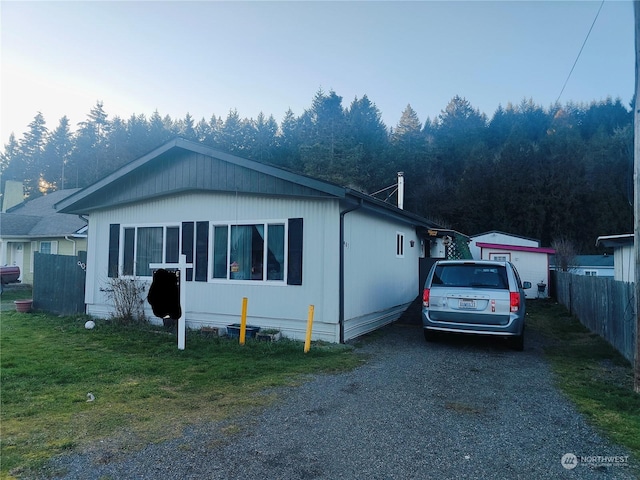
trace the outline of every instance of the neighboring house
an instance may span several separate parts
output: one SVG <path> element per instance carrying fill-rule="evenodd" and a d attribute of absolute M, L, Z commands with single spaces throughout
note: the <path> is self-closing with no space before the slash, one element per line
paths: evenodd
<path fill-rule="evenodd" d="M 33 261 L 35 252 L 50 254 L 75 255 L 82 250 L 86 251 L 87 245 L 87 222 L 77 215 L 58 213 L 54 206 L 58 202 L 77 192 L 80 189 L 69 189 L 56 191 L 17 205 L 10 208 L 0 214 L 0 264 L 18 266 L 21 272 L 20 281 L 26 284 L 33 284 Z"/>
<path fill-rule="evenodd" d="M 540 247 L 540 242 L 537 240 L 525 237 L 514 235 L 495 230 L 471 236 L 470 241 L 469 248 L 474 259 L 481 259 L 481 249 L 477 244 L 478 242 L 483 243 L 524 246 L 533 247 Z"/>
<path fill-rule="evenodd" d="M 505 261 L 511 261 L 516 267 L 522 281 L 531 282 L 533 288 L 525 290 L 526 298 L 547 298 L 549 293 L 548 287 L 550 281 L 549 264 L 549 256 L 555 253 L 553 249 L 540 247 L 538 241 L 527 238 L 496 231 L 493 231 L 471 237 L 470 249 L 476 259 L 483 259 Z"/>
<path fill-rule="evenodd" d="M 635 271 L 634 238 L 634 234 L 623 234 L 619 235 L 600 236 L 596 239 L 596 246 L 603 246 L 613 249 L 614 280 L 628 282 L 632 283 L 635 282 Z"/>
<path fill-rule="evenodd" d="M 610 255 L 575 255 L 570 261 L 569 269 L 571 273 L 578 275 L 608 277 L 614 277 L 614 257 Z M 557 270 L 556 259 L 553 255 L 550 258 L 550 270 Z"/>
<path fill-rule="evenodd" d="M 184 139 L 173 140 L 57 204 L 64 213 L 89 216 L 89 232 L 86 294 L 87 314 L 108 318 L 114 308 L 104 290 L 113 276 L 140 278 L 150 284 L 152 277 L 151 263 L 177 263 L 180 251 L 194 267 L 187 272 L 185 317 L 188 328 L 207 326 L 223 327 L 239 322 L 243 297 L 248 298 L 247 323 L 264 328 L 278 328 L 291 338 L 304 339 L 309 305 L 314 305 L 313 339 L 342 342 L 373 330 L 398 318 L 420 293 L 418 274 L 420 257 L 428 256 L 428 230 L 438 227 L 424 219 L 360 192 L 225 153 Z"/>

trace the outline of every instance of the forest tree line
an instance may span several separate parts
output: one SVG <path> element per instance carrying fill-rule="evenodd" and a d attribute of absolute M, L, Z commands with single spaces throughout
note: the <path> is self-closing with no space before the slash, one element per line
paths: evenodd
<path fill-rule="evenodd" d="M 215 115 L 197 121 L 189 114 L 178 120 L 155 112 L 149 117 L 134 114 L 129 119 L 110 118 L 99 101 L 73 133 L 66 115 L 52 131 L 38 112 L 19 141 L 13 133 L 0 156 L 1 180 L 23 180 L 28 199 L 58 189 L 87 186 L 178 135 L 227 152 L 370 193 L 393 184 L 398 170 L 405 173 L 405 209 L 468 235 L 496 230 L 541 240 L 543 247 L 558 239 L 570 240 L 580 253 L 594 253 L 596 236 L 633 232 L 632 188 L 633 144 L 633 115 L 619 100 L 542 107 L 527 99 L 516 105 L 499 106 L 490 119 L 463 98 L 455 96 L 436 118 L 422 122 L 409 104 L 395 127 L 388 128 L 382 121 L 379 109 L 365 94 L 344 107 L 341 95 L 317 91 L 309 107 L 298 117 L 289 109 L 279 125 L 272 115 L 246 119 L 232 109 L 224 119 Z"/>

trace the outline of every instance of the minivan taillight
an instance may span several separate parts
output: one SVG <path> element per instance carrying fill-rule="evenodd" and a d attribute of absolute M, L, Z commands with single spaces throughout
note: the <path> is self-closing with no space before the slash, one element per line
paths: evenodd
<path fill-rule="evenodd" d="M 423 292 L 423 306 L 425 307 L 429 307 L 429 303 L 430 291 L 429 289 L 424 289 Z"/>
<path fill-rule="evenodd" d="M 510 292 L 510 311 L 513 312 L 518 312 L 520 307 L 520 300 L 521 302 L 520 293 L 518 292 Z"/>

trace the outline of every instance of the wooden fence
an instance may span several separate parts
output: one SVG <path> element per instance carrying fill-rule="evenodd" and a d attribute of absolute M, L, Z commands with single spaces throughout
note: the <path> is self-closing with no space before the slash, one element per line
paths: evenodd
<path fill-rule="evenodd" d="M 34 309 L 65 315 L 71 315 L 85 312 L 84 298 L 85 294 L 85 284 L 86 252 L 79 252 L 78 256 L 43 254 L 35 252 L 34 257 L 33 303 Z"/>
<path fill-rule="evenodd" d="M 582 324 L 605 339 L 633 364 L 635 352 L 636 325 L 634 287 L 633 283 L 623 282 L 604 277 L 576 275 L 568 272 L 553 272 L 555 292 L 558 302 L 567 307 L 571 314 L 576 316 Z"/>

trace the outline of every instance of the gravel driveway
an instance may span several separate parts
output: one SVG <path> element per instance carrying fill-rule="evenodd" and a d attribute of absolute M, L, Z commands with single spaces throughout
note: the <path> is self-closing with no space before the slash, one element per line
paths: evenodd
<path fill-rule="evenodd" d="M 176 440 L 149 446 L 138 452 L 111 456 L 107 451 L 57 458 L 50 465 L 64 479 L 381 479 L 464 479 L 637 478 L 628 466 L 604 465 L 596 456 L 625 456 L 625 449 L 609 443 L 596 433 L 553 386 L 550 369 L 541 356 L 541 340 L 530 334 L 524 353 L 513 352 L 500 343 L 454 338 L 426 345 L 419 326 L 392 324 L 356 346 L 371 357 L 362 367 L 348 373 L 315 376 L 302 386 L 278 390 L 281 400 L 261 413 L 218 424 L 193 427 Z M 589 458 L 590 462 L 566 470 L 560 460 L 568 453 Z"/>

